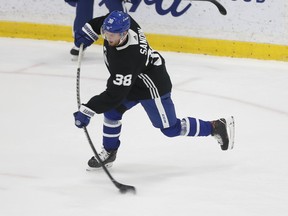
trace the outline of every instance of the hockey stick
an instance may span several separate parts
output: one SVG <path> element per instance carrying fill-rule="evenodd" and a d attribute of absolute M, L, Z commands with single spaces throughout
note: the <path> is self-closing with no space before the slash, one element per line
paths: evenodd
<path fill-rule="evenodd" d="M 224 15 L 228 14 L 227 13 L 227 12 L 223 5 L 217 1 L 215 0 L 184 0 L 187 1 L 205 1 L 210 2 L 216 6 L 221 14 Z"/>
<path fill-rule="evenodd" d="M 122 193 L 131 192 L 135 194 L 136 193 L 136 189 L 134 186 L 126 185 L 120 183 L 115 180 L 110 173 L 103 163 L 98 154 L 94 146 L 87 129 L 86 127 L 83 127 L 84 131 L 90 146 L 93 152 L 96 159 L 100 162 L 101 166 L 112 182 L 120 191 Z M 80 94 L 80 73 L 81 63 L 83 55 L 83 44 L 81 44 L 79 51 L 78 63 L 77 74 L 76 88 L 77 94 L 77 101 L 78 109 L 79 109 L 81 105 Z"/>

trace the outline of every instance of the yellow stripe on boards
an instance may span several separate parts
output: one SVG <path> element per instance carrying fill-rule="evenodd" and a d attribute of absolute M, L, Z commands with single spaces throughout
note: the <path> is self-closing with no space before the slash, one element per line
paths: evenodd
<path fill-rule="evenodd" d="M 188 53 L 203 54 L 221 56 L 225 56 L 241 58 L 250 58 L 266 60 L 273 60 L 288 61 L 288 46 L 280 45 L 245 42 L 222 40 L 213 39 L 197 38 L 188 37 L 180 36 L 156 35 L 155 34 L 151 35 L 148 34 L 147 37 L 150 43 L 155 49 L 167 51 L 172 51 Z"/>
<path fill-rule="evenodd" d="M 4 21 L 0 22 L 0 36 L 3 37 L 24 38 L 39 39 L 52 40 L 56 40 L 73 41 L 72 34 L 72 28 L 67 26 L 54 25 L 50 24 L 43 24 L 12 22 L 2 22 Z"/>
<path fill-rule="evenodd" d="M 171 51 L 188 53 L 201 54 L 242 58 L 252 58 L 266 60 L 273 60 L 288 61 L 288 46 L 280 45 L 255 43 L 213 39 L 197 38 L 181 36 L 175 36 L 155 34 L 146 34 L 150 44 L 154 49 L 166 51 Z M 72 32 L 72 26 L 65 26 L 49 24 L 43 24 L 20 22 L 0 21 L 0 37 L 24 38 L 66 41 L 71 42 L 73 41 Z M 103 40 L 100 38 L 95 44 L 102 44 Z"/>

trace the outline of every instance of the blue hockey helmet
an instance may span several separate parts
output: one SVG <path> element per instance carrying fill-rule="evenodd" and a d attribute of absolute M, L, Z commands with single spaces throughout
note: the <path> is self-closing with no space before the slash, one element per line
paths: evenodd
<path fill-rule="evenodd" d="M 103 31 L 107 31 L 113 33 L 122 33 L 129 30 L 130 26 L 130 18 L 128 14 L 121 11 L 112 11 L 105 19 L 103 23 L 102 29 Z"/>

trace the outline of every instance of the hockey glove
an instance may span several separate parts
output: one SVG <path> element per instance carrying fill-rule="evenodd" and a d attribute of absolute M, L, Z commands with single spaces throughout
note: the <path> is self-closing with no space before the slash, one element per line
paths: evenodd
<path fill-rule="evenodd" d="M 77 5 L 78 0 L 63 0 L 71 6 L 74 7 L 78 6 Z"/>
<path fill-rule="evenodd" d="M 79 110 L 80 111 L 78 111 L 73 114 L 75 119 L 75 124 L 78 128 L 82 128 L 87 126 L 89 124 L 90 120 L 90 118 L 94 116 L 95 112 L 87 107 L 83 105 L 82 104 Z"/>
<path fill-rule="evenodd" d="M 85 48 L 89 46 L 95 41 L 98 39 L 98 35 L 94 31 L 89 23 L 86 23 L 82 28 L 81 30 L 75 32 L 75 42 L 74 40 L 75 45 L 79 48 L 82 43 L 84 47 Z"/>

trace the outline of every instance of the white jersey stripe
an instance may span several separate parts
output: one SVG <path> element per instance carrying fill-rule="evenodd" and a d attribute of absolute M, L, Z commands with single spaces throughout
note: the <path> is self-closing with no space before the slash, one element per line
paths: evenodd
<path fill-rule="evenodd" d="M 140 74 L 138 77 L 143 80 L 143 81 L 147 88 L 149 88 L 149 89 L 152 99 L 160 97 L 157 87 L 155 85 L 148 75 L 144 74 Z"/>
<path fill-rule="evenodd" d="M 145 79 L 146 78 L 141 75 L 138 76 L 143 80 L 143 81 L 147 88 L 149 89 L 152 99 L 153 99 L 157 96 L 154 94 L 154 92 L 147 80 Z"/>
<path fill-rule="evenodd" d="M 156 97 L 160 97 L 157 87 L 155 85 L 148 75 L 144 74 L 146 75 L 144 75 L 149 82 Z"/>

